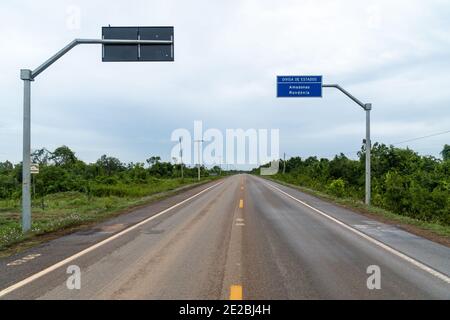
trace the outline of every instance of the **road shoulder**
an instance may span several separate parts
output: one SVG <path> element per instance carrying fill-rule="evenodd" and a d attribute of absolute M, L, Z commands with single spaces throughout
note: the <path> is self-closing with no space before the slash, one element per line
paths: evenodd
<path fill-rule="evenodd" d="M 270 179 L 264 179 L 268 185 L 273 184 L 282 191 L 310 206 L 323 212 L 333 218 L 379 242 L 384 244 L 403 254 L 427 265 L 443 274 L 450 275 L 450 261 L 448 258 L 450 255 L 450 248 L 439 243 L 431 241 L 423 237 L 413 234 L 394 225 L 378 221 L 358 212 L 312 195 L 308 194 L 290 186 L 284 185 Z"/>
<path fill-rule="evenodd" d="M 337 201 L 330 196 L 314 190 L 295 185 L 268 177 L 259 177 L 274 182 L 280 185 L 288 187 L 317 198 L 321 200 L 342 208 L 358 213 L 378 222 L 394 226 L 397 228 L 420 237 L 424 238 L 450 248 L 450 236 L 440 234 L 428 228 L 418 225 L 405 222 L 405 217 L 399 215 L 391 214 L 399 217 L 399 219 L 389 217 L 376 212 L 377 209 L 369 211 L 362 203 L 361 206 L 355 206 L 348 203 L 344 200 L 341 202 Z M 418 223 L 422 222 L 417 221 Z"/>

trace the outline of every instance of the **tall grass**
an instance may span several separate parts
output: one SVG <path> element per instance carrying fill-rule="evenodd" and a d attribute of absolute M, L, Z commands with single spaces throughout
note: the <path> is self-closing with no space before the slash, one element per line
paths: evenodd
<path fill-rule="evenodd" d="M 20 210 L 21 206 L 20 199 L 8 200 L 0 200 L 0 252 L 22 241 L 32 239 L 37 236 L 103 220 L 114 215 L 127 208 L 147 203 L 164 196 L 168 192 L 183 186 L 195 184 L 196 179 L 154 179 L 146 184 L 131 184 L 99 185 L 91 186 L 89 192 L 78 192 L 74 191 L 51 194 L 41 198 L 33 199 L 32 204 L 33 219 L 31 231 L 25 235 L 21 233 L 20 216 Z"/>

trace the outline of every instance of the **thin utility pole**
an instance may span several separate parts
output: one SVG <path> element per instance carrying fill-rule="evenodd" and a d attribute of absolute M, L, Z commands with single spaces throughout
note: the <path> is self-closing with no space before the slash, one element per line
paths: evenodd
<path fill-rule="evenodd" d="M 286 154 L 284 151 L 283 163 L 284 167 L 283 165 L 283 174 L 285 174 L 286 168 Z"/>
<path fill-rule="evenodd" d="M 183 164 L 183 156 L 182 141 L 182 137 L 179 138 L 180 149 L 180 153 L 181 167 L 181 178 L 184 179 Z"/>
<path fill-rule="evenodd" d="M 201 156 L 200 148 L 201 150 L 200 146 L 202 146 L 199 144 L 205 141 L 202 139 L 201 140 L 197 140 L 193 141 L 198 143 L 198 181 L 200 181 L 201 177 L 201 169 L 200 171 L 201 165 L 200 155 Z"/>

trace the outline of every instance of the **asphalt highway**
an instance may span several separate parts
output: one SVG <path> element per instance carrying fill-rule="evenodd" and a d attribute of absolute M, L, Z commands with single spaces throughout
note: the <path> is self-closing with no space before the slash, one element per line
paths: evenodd
<path fill-rule="evenodd" d="M 251 299 L 450 299 L 450 249 L 392 226 L 375 221 L 359 214 L 271 181 L 248 175 L 237 175 L 197 187 L 110 220 L 91 228 L 53 240 L 11 257 L 0 259 L 0 299 Z M 68 282 L 73 284 L 73 266 L 80 269 L 80 289 L 67 286 Z"/>

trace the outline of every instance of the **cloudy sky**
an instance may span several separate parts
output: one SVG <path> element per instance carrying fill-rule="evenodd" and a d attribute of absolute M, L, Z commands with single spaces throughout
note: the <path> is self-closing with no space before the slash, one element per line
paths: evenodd
<path fill-rule="evenodd" d="M 118 157 L 124 161 L 142 161 L 151 155 L 159 155 L 168 160 L 174 143 L 169 139 L 173 130 L 179 128 L 193 129 L 194 120 L 202 120 L 204 128 L 280 129 L 280 152 L 289 155 L 330 157 L 342 151 L 352 158 L 360 147 L 365 132 L 364 111 L 334 89 L 325 89 L 323 99 L 276 99 L 275 75 L 320 74 L 326 83 L 338 83 L 365 102 L 373 102 L 372 123 L 373 141 L 393 143 L 450 130 L 450 4 L 448 0 L 382 0 L 368 1 L 346 0 L 308 0 L 188 1 L 174 0 L 152 1 L 41 1 L 5 1 L 0 4 L 1 37 L 0 50 L 0 160 L 20 161 L 22 134 L 22 84 L 18 74 L 21 68 L 33 69 L 74 38 L 100 38 L 102 26 L 166 25 L 175 27 L 175 63 L 101 63 L 101 48 L 97 45 L 78 46 L 42 74 L 32 84 L 32 147 L 53 149 L 64 144 L 72 148 L 81 159 L 90 162 L 105 154 Z M 437 156 L 445 143 L 450 143 L 450 133 L 399 145 L 408 146 L 421 153 Z"/>

